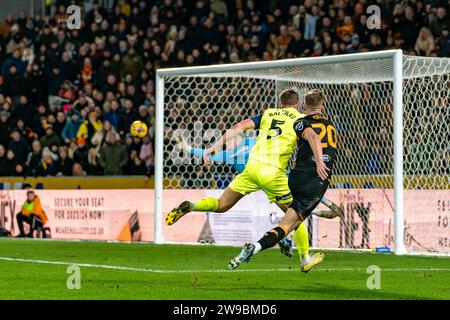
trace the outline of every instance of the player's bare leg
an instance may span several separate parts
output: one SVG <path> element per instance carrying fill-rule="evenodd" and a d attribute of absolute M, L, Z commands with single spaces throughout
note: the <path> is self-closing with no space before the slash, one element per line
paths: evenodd
<path fill-rule="evenodd" d="M 188 201 L 184 201 L 177 207 L 171 210 L 168 214 L 166 218 L 166 224 L 171 225 L 175 223 L 182 217 L 188 213 L 193 211 L 202 212 L 225 212 L 232 208 L 244 195 L 241 194 L 234 191 L 228 186 L 223 193 L 218 199 L 214 197 L 209 196 L 192 202 Z"/>
<path fill-rule="evenodd" d="M 312 255 L 312 257 L 309 253 L 309 245 L 308 232 L 305 224 L 298 222 L 295 227 L 295 231 L 291 234 L 293 239 L 297 245 L 297 250 L 299 254 L 300 260 L 302 266 L 302 270 L 306 272 L 310 270 L 308 267 L 312 261 L 319 259 L 323 260 L 323 253 Z M 330 210 L 315 210 L 311 213 L 322 218 L 332 219 L 342 215 L 343 211 L 342 209 L 330 200 L 324 197 L 321 199 L 321 203 L 327 206 Z M 280 249 L 283 254 L 289 257 L 293 257 L 292 248 L 292 241 L 288 235 L 278 243 Z M 279 205 L 280 209 L 284 210 L 283 207 Z"/>
<path fill-rule="evenodd" d="M 278 245 L 282 254 L 288 257 L 292 257 L 293 255 L 292 244 L 292 240 L 288 237 L 287 236 L 279 242 Z M 277 203 L 277 206 L 285 213 L 289 207 L 290 205 L 290 203 L 281 204 Z"/>

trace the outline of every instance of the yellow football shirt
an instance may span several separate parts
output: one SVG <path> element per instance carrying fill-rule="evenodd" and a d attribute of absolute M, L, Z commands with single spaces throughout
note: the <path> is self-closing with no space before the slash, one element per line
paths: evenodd
<path fill-rule="evenodd" d="M 295 147 L 297 142 L 297 137 L 294 127 L 294 121 L 305 116 L 294 108 L 277 109 L 272 108 L 267 110 L 262 114 L 252 118 L 255 124 L 255 128 L 259 130 L 257 141 L 255 145 L 252 149 L 246 166 L 243 172 L 236 177 L 229 186 L 235 192 L 245 195 L 262 189 L 267 195 L 270 202 L 274 202 L 280 204 L 290 203 L 293 199 L 289 189 L 286 171 L 288 162 Z"/>
<path fill-rule="evenodd" d="M 294 127 L 294 122 L 298 119 L 306 116 L 294 108 L 286 108 L 282 109 L 270 108 L 265 111 L 261 116 L 252 118 L 256 127 L 259 131 L 256 144 L 251 151 L 248 162 L 249 166 L 255 165 L 273 168 L 271 171 L 279 170 L 285 172 L 287 167 L 288 162 L 297 143 L 297 136 Z"/>

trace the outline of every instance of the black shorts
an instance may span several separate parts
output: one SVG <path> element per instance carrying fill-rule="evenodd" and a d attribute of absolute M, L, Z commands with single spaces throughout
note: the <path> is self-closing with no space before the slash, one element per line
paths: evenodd
<path fill-rule="evenodd" d="M 294 209 L 300 217 L 304 220 L 308 217 L 317 206 L 327 190 L 329 184 L 329 180 L 323 181 L 318 176 L 295 172 L 291 172 L 289 176 L 289 187 L 291 191 L 293 199 L 290 207 Z"/>

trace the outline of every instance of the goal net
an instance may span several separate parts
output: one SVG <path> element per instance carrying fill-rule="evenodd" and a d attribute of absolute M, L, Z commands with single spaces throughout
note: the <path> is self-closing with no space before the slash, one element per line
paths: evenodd
<path fill-rule="evenodd" d="M 338 154 L 331 185 L 325 196 L 343 209 L 343 215 L 334 219 L 326 219 L 313 215 L 307 220 L 312 246 L 320 248 L 363 249 L 386 246 L 398 252 L 450 254 L 450 81 L 450 59 L 406 56 L 395 50 L 340 56 L 296 59 L 229 65 L 159 70 L 157 77 L 157 124 L 156 153 L 157 157 L 155 183 L 156 197 L 155 240 L 159 242 L 205 242 L 228 245 L 241 245 L 247 241 L 255 241 L 269 228 L 279 222 L 283 213 L 260 192 L 245 197 L 227 213 L 196 213 L 188 215 L 170 228 L 161 223 L 165 214 L 183 200 L 194 200 L 208 195 L 219 196 L 237 173 L 236 166 L 217 162 L 208 166 L 180 144 L 180 137 L 193 148 L 203 149 L 210 146 L 235 123 L 263 112 L 267 107 L 277 107 L 279 93 L 288 87 L 297 90 L 301 98 L 305 92 L 315 88 L 321 89 L 326 95 L 325 112 L 334 122 L 338 135 Z M 328 209 L 321 204 L 318 209 Z M 250 138 L 256 132 L 248 132 Z"/>

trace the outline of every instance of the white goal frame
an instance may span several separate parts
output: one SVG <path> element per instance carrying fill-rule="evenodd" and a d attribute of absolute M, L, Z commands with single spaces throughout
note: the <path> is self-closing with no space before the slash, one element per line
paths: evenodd
<path fill-rule="evenodd" d="M 403 61 L 402 50 L 386 50 L 381 51 L 309 58 L 301 58 L 271 61 L 215 65 L 207 66 L 160 69 L 156 70 L 156 111 L 155 134 L 155 174 L 154 178 L 155 202 L 154 239 L 155 244 L 165 243 L 162 230 L 163 212 L 163 154 L 164 132 L 164 85 L 165 77 L 178 76 L 193 76 L 207 73 L 211 74 L 220 73 L 262 70 L 273 68 L 279 68 L 347 62 L 366 61 L 381 59 L 393 59 L 393 73 L 392 77 L 393 89 L 393 116 L 394 172 L 394 232 L 395 254 L 400 255 L 407 253 L 404 242 L 404 217 L 403 213 L 404 203 L 404 196 L 403 167 L 404 163 L 403 152 Z"/>

